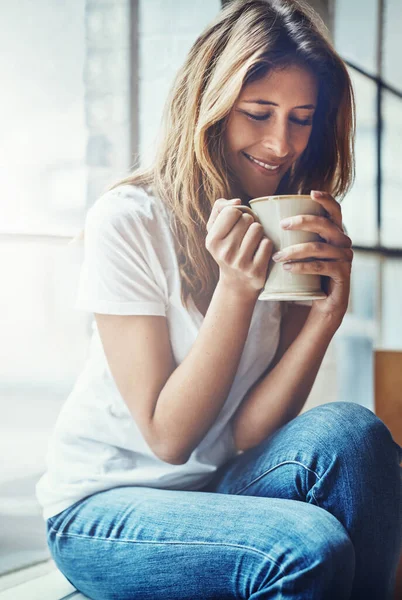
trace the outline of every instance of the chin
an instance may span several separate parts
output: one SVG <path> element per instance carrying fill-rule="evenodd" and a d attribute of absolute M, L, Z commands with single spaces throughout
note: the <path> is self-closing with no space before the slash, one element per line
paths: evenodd
<path fill-rule="evenodd" d="M 266 196 L 270 196 L 275 195 L 279 185 L 279 182 L 278 184 L 269 188 L 266 188 L 258 190 L 253 190 L 249 188 L 249 190 L 246 190 L 245 194 L 247 198 L 247 200 Z"/>
<path fill-rule="evenodd" d="M 282 182 L 289 170 L 277 181 L 272 181 L 271 185 L 267 186 L 260 186 L 257 189 L 255 185 L 244 186 L 244 188 L 249 199 L 261 197 L 266 196 L 270 196 L 278 194 L 286 194 L 286 191 L 282 191 L 280 190 Z"/>

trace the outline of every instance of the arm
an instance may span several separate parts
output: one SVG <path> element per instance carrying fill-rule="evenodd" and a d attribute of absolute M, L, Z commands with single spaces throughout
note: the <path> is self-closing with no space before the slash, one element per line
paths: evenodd
<path fill-rule="evenodd" d="M 337 318 L 321 317 L 312 314 L 310 307 L 291 305 L 282 320 L 280 342 L 274 361 L 266 372 L 247 394 L 233 418 L 232 425 L 236 447 L 243 451 L 256 445 L 299 414 L 308 397 L 329 344 L 341 321 Z"/>
<path fill-rule="evenodd" d="M 234 292 L 219 280 L 195 343 L 183 362 L 173 371 L 160 393 L 151 422 L 155 439 L 163 441 L 164 455 L 167 461 L 176 464 L 183 464 L 187 461 L 192 451 L 204 437 L 216 419 L 229 393 L 242 355 L 258 293 L 251 294 Z"/>
<path fill-rule="evenodd" d="M 172 349 L 167 319 L 162 316 L 163 306 L 142 263 L 136 260 L 137 252 L 132 260 L 132 269 L 148 293 L 144 297 L 148 301 L 150 288 L 158 301 L 152 305 L 152 311 L 159 310 L 161 315 L 133 315 L 95 314 L 106 358 L 117 386 L 144 438 L 157 456 L 172 464 L 183 464 L 214 423 L 232 387 L 247 337 L 256 301 L 265 281 L 267 268 L 273 245 L 263 234 L 262 226 L 233 207 L 226 207 L 229 201 L 221 199 L 215 202 L 210 218 L 206 246 L 220 266 L 220 275 L 204 320 L 196 338 L 183 361 L 177 367 Z M 140 297 L 140 292 L 136 289 L 133 294 Z"/>
<path fill-rule="evenodd" d="M 206 315 L 195 342 L 181 364 L 177 366 L 172 350 L 167 319 L 161 316 L 147 315 L 129 315 L 125 316 L 95 313 L 96 322 L 110 369 L 120 393 L 149 446 L 160 459 L 171 464 L 183 464 L 216 419 L 230 390 L 241 356 L 246 339 L 257 295 L 235 292 L 221 281 L 217 285 Z"/>
<path fill-rule="evenodd" d="M 294 316 L 294 307 L 287 313 L 283 327 L 284 340 L 278 353 L 278 358 L 265 376 L 248 393 L 233 418 L 233 431 L 236 446 L 242 451 L 256 445 L 290 420 L 297 416 L 307 399 L 328 346 L 333 336 L 340 325 L 347 309 L 350 290 L 351 263 L 353 259 L 352 240 L 345 235 L 342 225 L 342 216 L 340 204 L 327 192 L 311 191 L 312 198 L 323 206 L 328 216 L 298 215 L 280 225 L 287 229 L 296 229 L 318 233 L 323 241 L 319 243 L 306 243 L 289 246 L 278 256 L 273 255 L 273 260 L 285 263 L 291 273 L 318 274 L 324 275 L 323 285 L 327 295 L 326 299 L 315 300 L 300 333 L 295 333 L 302 323 L 302 317 Z M 282 356 L 281 354 L 287 345 L 286 338 L 294 340 Z M 293 335 L 285 332 L 295 327 Z"/>
<path fill-rule="evenodd" d="M 256 301 L 266 279 L 267 268 L 272 251 L 272 242 L 265 237 L 262 225 L 254 221 L 253 217 L 238 210 L 225 199 L 215 201 L 207 226 L 206 247 L 219 266 L 220 274 L 211 302 L 196 340 L 187 357 L 172 374 L 161 391 L 152 418 L 151 426 L 155 432 L 155 438 L 165 443 L 165 453 L 179 464 L 186 462 L 194 449 L 201 441 L 215 421 L 231 389 L 243 351 Z M 229 202 L 240 203 L 239 198 Z"/>

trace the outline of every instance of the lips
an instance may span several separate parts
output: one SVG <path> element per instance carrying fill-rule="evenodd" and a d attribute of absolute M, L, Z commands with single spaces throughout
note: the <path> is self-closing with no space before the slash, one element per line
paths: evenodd
<path fill-rule="evenodd" d="M 272 161 L 271 160 L 258 157 L 252 155 L 248 155 L 248 154 L 243 152 L 243 153 L 247 158 L 251 158 L 259 161 L 268 165 L 269 166 L 275 167 L 279 166 L 280 167 L 284 164 L 286 163 L 282 162 L 278 162 Z"/>
<path fill-rule="evenodd" d="M 255 171 L 265 177 L 271 178 L 275 178 L 281 177 L 283 172 L 285 168 L 282 164 L 275 167 L 271 166 L 266 167 L 256 162 L 257 159 L 252 158 L 247 155 L 242 151 L 243 156 L 247 159 L 248 163 L 252 168 Z"/>

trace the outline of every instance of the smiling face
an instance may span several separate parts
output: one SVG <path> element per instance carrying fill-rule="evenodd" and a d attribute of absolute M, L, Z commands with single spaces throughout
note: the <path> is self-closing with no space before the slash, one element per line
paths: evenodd
<path fill-rule="evenodd" d="M 232 183 L 234 196 L 246 201 L 252 198 L 274 194 L 284 174 L 300 156 L 307 146 L 312 128 L 312 120 L 317 101 L 318 88 L 316 79 L 312 72 L 302 66 L 291 65 L 281 70 L 269 71 L 264 77 L 245 86 L 231 111 L 224 134 L 226 159 L 232 170 L 236 173 L 237 181 Z M 257 165 L 256 160 L 266 165 Z"/>

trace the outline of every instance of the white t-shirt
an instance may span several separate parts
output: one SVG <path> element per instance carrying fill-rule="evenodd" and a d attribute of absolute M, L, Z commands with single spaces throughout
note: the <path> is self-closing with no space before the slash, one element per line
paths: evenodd
<path fill-rule="evenodd" d="M 146 486 L 170 489 L 197 490 L 206 485 L 220 465 L 237 455 L 229 422 L 247 392 L 273 360 L 279 341 L 281 311 L 280 302 L 257 300 L 241 360 L 229 394 L 215 422 L 184 465 L 174 465 L 164 462 L 155 455 L 143 437 L 117 387 L 109 368 L 94 319 L 88 359 L 70 394 L 63 405 L 48 444 L 45 472 L 36 484 L 36 495 L 46 520 L 87 496 L 118 486 Z M 102 195 L 88 211 L 85 223 L 85 250 L 75 308 L 94 313 L 121 315 L 162 315 L 167 319 L 174 358 L 178 365 L 185 359 L 195 341 L 204 318 L 191 299 L 188 311 L 182 303 L 180 295 L 181 285 L 168 209 L 161 201 L 135 186 L 123 185 Z"/>

